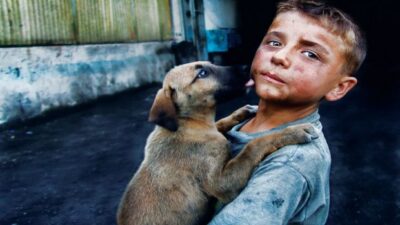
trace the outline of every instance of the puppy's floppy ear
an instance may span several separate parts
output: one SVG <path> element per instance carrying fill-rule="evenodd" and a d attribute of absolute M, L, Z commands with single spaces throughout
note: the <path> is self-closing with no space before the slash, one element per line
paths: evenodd
<path fill-rule="evenodd" d="M 164 89 L 160 89 L 157 93 L 149 114 L 149 121 L 154 123 L 167 129 L 171 131 L 177 131 L 178 127 L 177 114 L 176 108 L 172 99 L 171 92 L 172 91 L 167 91 L 167 93 Z"/>

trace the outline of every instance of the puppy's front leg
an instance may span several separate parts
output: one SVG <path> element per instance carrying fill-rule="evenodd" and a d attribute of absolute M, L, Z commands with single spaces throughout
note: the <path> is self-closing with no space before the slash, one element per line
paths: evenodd
<path fill-rule="evenodd" d="M 219 120 L 216 123 L 217 128 L 219 132 L 224 133 L 228 132 L 232 127 L 238 124 L 248 118 L 255 113 L 253 108 L 249 105 L 246 105 L 236 110 L 231 114 L 230 115 Z"/>
<path fill-rule="evenodd" d="M 214 192 L 215 197 L 216 197 L 223 202 L 228 202 L 232 200 L 239 194 L 240 190 L 244 187 L 248 180 L 254 167 L 258 165 L 265 157 L 282 147 L 288 145 L 306 143 L 317 137 L 313 127 L 309 124 L 293 126 L 291 126 L 279 132 L 252 140 L 244 148 L 237 156 L 228 161 L 224 167 L 211 176 L 210 187 Z"/>

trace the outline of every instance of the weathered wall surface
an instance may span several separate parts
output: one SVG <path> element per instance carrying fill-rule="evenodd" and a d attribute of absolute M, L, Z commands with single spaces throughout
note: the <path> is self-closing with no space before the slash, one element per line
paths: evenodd
<path fill-rule="evenodd" d="M 138 87 L 144 84 L 161 81 L 167 71 L 175 65 L 174 55 L 170 52 L 170 42 L 147 42 L 149 43 L 115 44 L 68 46 L 40 47 L 6 48 L 0 48 L 0 125 L 10 122 L 32 118 L 48 110 L 60 107 L 71 106 L 94 99 L 100 96 L 116 93 L 131 88 Z"/>

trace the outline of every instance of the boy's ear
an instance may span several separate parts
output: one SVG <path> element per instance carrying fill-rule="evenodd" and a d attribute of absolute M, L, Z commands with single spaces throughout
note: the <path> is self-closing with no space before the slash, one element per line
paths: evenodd
<path fill-rule="evenodd" d="M 337 85 L 330 91 L 325 95 L 325 99 L 328 101 L 335 101 L 340 99 L 346 95 L 357 83 L 357 79 L 355 77 L 346 75 L 342 77 Z"/>
<path fill-rule="evenodd" d="M 164 89 L 160 89 L 157 93 L 157 94 L 154 101 L 150 111 L 149 118 L 148 120 L 171 131 L 177 131 L 178 127 L 177 113 L 175 105 L 172 99 L 172 95 L 171 90 L 165 91 Z"/>

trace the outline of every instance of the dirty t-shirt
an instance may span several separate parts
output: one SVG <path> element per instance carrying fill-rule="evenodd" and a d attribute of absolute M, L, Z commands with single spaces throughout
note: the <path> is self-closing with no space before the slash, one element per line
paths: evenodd
<path fill-rule="evenodd" d="M 264 132 L 256 133 L 246 133 L 238 131 L 248 121 L 246 121 L 234 127 L 227 135 L 232 144 L 232 156 L 238 154 L 247 142 L 257 137 L 264 136 L 283 129 L 288 126 L 298 124 L 307 123 L 311 123 L 314 127 L 318 134 L 318 138 L 314 139 L 311 143 L 286 146 L 275 152 L 263 160 L 254 170 L 248 183 L 237 198 L 223 208 L 213 219 L 210 223 L 212 225 L 226 225 L 230 224 L 245 225 L 252 225 L 265 224 L 269 225 L 288 224 L 320 225 L 325 224 L 328 216 L 329 206 L 329 176 L 331 161 L 329 149 L 323 134 L 318 112 L 316 111 L 310 115 L 301 119 Z"/>

